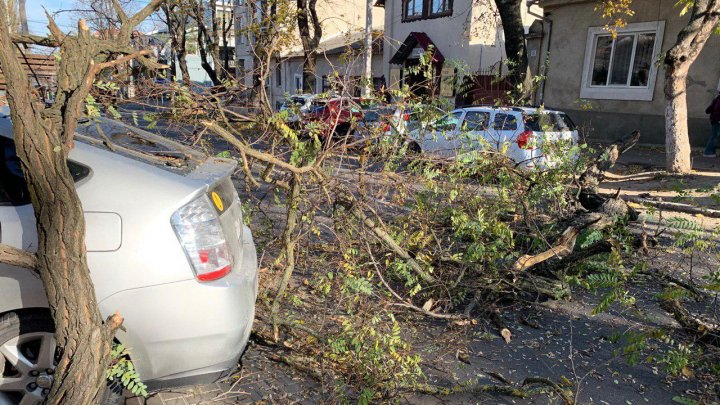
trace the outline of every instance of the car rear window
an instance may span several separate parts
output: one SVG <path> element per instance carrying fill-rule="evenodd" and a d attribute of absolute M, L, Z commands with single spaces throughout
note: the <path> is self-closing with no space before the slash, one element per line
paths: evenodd
<path fill-rule="evenodd" d="M 195 169 L 199 163 L 205 160 L 206 156 L 199 152 L 177 142 L 125 124 L 121 122 L 102 118 L 97 118 L 90 120 L 86 120 L 78 124 L 76 132 L 76 139 L 111 151 L 119 154 L 175 172 L 188 173 Z"/>
<path fill-rule="evenodd" d="M 575 126 L 572 120 L 565 113 L 549 112 L 550 113 L 530 114 L 525 116 L 525 124 L 528 129 L 538 132 L 547 131 L 559 131 L 574 130 Z"/>
<path fill-rule="evenodd" d="M 513 114 L 500 113 L 496 113 L 494 120 L 493 128 L 496 130 L 517 130 L 517 117 Z"/>

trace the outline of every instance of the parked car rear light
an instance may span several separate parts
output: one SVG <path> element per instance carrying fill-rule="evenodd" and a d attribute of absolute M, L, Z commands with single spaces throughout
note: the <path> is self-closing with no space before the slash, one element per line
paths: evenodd
<path fill-rule="evenodd" d="M 533 137 L 533 132 L 530 130 L 526 130 L 517 136 L 516 142 L 521 149 L 529 149 L 531 150 L 536 148 L 532 143 Z"/>
<path fill-rule="evenodd" d="M 205 282 L 219 279 L 230 273 L 233 265 L 232 258 L 217 212 L 206 195 L 202 195 L 176 211 L 171 218 L 171 223 L 184 250 L 191 263 L 197 280 Z"/>

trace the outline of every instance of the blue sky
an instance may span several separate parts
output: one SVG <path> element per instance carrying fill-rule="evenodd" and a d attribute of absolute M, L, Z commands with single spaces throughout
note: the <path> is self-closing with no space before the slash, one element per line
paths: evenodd
<path fill-rule="evenodd" d="M 75 0 L 26 0 L 26 9 L 29 28 L 32 33 L 41 35 L 47 33 L 47 19 L 45 13 L 45 9 L 52 14 L 61 10 L 69 10 L 75 8 L 76 4 Z M 68 12 L 64 12 L 57 15 L 56 22 L 64 31 L 75 30 L 77 17 L 73 18 L 72 13 Z"/>
<path fill-rule="evenodd" d="M 77 21 L 80 17 L 77 12 L 73 12 L 72 10 L 79 8 L 77 0 L 26 0 L 26 7 L 29 29 L 31 33 L 42 35 L 47 34 L 47 18 L 45 14 L 45 8 L 51 15 L 56 14 L 55 20 L 59 27 L 65 32 L 77 30 Z M 152 29 L 152 23 L 148 22 L 140 26 L 142 31 Z M 147 0 L 139 0 L 135 2 L 138 8 L 147 3 Z"/>

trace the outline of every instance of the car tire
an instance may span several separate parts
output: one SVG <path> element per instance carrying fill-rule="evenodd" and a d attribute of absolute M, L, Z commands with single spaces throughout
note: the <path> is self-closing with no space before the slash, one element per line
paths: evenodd
<path fill-rule="evenodd" d="M 108 382 L 107 386 L 101 397 L 99 404 L 102 405 L 120 405 L 124 404 L 126 399 L 125 395 L 125 391 L 122 385 L 118 383 L 112 383 Z"/>
<path fill-rule="evenodd" d="M 7 359 L 3 352 L 8 349 L 17 347 L 19 352 L 23 353 L 23 360 L 29 360 L 33 365 L 33 371 L 38 369 L 37 359 L 40 350 L 45 349 L 44 344 L 50 344 L 55 355 L 54 323 L 48 310 L 38 309 L 8 312 L 0 316 L 0 405 L 15 404 L 20 402 L 25 395 L 30 395 L 32 399 L 43 402 L 48 389 L 40 387 L 31 392 L 27 388 L 24 391 L 10 390 L 3 390 L 3 379 L 8 378 L 20 378 L 27 379 L 24 384 L 26 387 L 30 384 L 43 385 L 37 381 L 44 376 L 44 382 L 52 381 L 51 373 L 42 373 L 36 377 L 31 376 L 27 373 L 23 373 L 14 366 L 12 361 Z M 125 399 L 123 386 L 109 384 L 101 397 L 100 405 L 119 405 L 124 404 Z M 57 358 L 53 356 L 51 369 L 54 369 Z M 18 345 L 14 342 L 23 342 Z"/>
<path fill-rule="evenodd" d="M 420 145 L 416 142 L 413 141 L 407 144 L 406 154 L 409 156 L 415 156 L 421 154 L 422 152 Z"/>
<path fill-rule="evenodd" d="M 18 403 L 26 397 L 31 401 L 43 402 L 51 386 L 56 358 L 55 353 L 54 324 L 48 310 L 21 310 L 8 312 L 0 316 L 0 405 Z M 38 375 L 30 375 L 37 371 Z M 48 369 L 52 372 L 44 372 Z"/>

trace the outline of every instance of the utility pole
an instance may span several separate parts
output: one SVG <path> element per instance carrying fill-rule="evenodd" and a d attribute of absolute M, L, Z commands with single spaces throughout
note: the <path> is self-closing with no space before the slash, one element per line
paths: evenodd
<path fill-rule="evenodd" d="M 364 96 L 367 97 L 371 96 L 373 88 L 372 67 L 372 53 L 373 49 L 372 26 L 372 17 L 374 0 L 367 0 L 366 9 L 365 43 L 365 48 L 364 84 Z"/>

